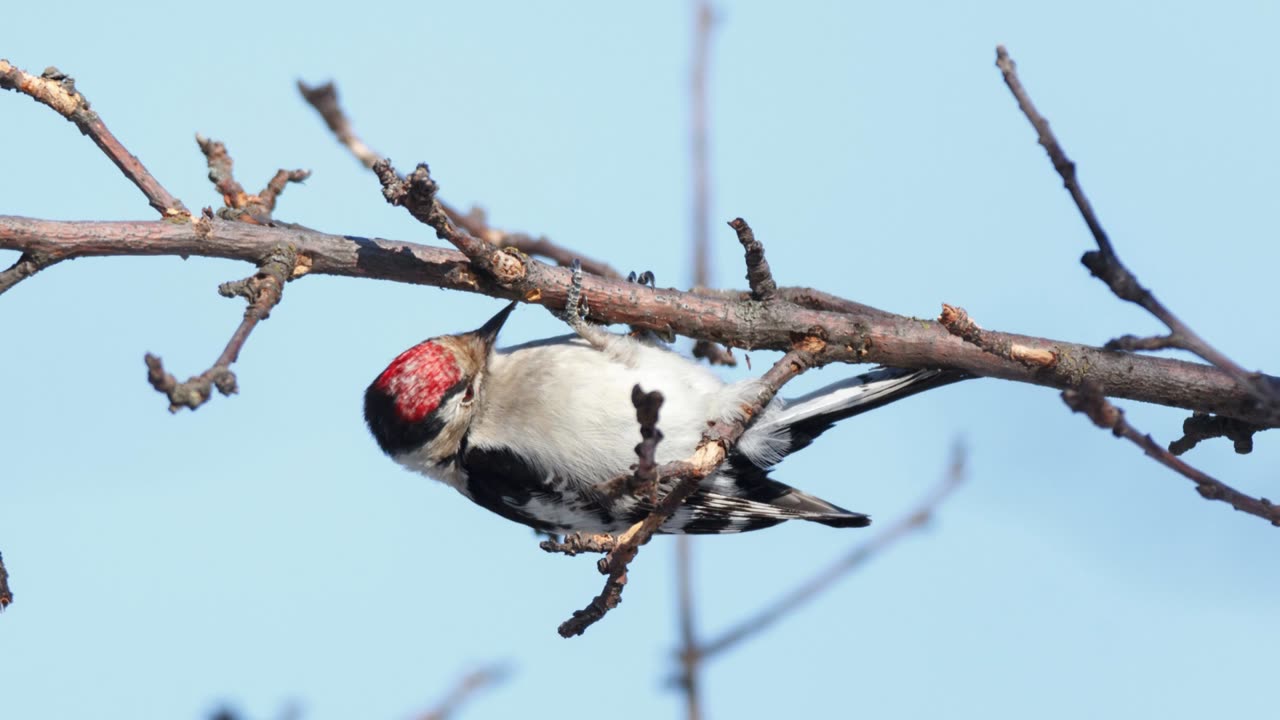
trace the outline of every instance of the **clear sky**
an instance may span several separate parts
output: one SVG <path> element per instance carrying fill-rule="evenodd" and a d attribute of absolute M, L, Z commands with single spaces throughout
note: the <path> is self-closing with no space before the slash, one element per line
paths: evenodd
<path fill-rule="evenodd" d="M 674 717 L 681 698 L 665 683 L 676 638 L 672 540 L 659 538 L 640 553 L 621 607 L 580 639 L 560 640 L 555 626 L 600 589 L 593 559 L 545 556 L 530 533 L 387 461 L 362 427 L 362 389 L 399 350 L 429 335 L 473 329 L 501 305 L 492 299 L 387 283 L 310 276 L 292 285 L 236 365 L 242 393 L 172 417 L 145 381 L 142 353 L 157 352 L 182 377 L 208 367 L 240 318 L 242 304 L 217 297 L 216 284 L 251 272 L 244 263 L 123 258 L 63 263 L 0 298 L 0 542 L 17 601 L 0 619 L 0 717 L 202 718 L 223 702 L 264 719 L 295 703 L 309 719 L 411 717 L 478 663 L 506 662 L 511 680 L 467 706 L 466 717 Z M 1182 316 L 1244 365 L 1279 371 L 1273 321 L 1280 155 L 1275 3 L 724 3 L 714 47 L 712 113 L 717 282 L 743 286 L 739 245 L 721 221 L 741 214 L 753 224 L 781 283 L 811 285 L 896 312 L 933 318 L 943 301 L 965 306 L 982 326 L 1089 343 L 1160 328 L 1115 299 L 1077 263 L 1092 242 L 993 66 L 995 44 L 1008 44 L 1037 103 L 1050 118 L 1123 258 Z M 1068 411 L 1052 390 L 983 380 L 939 391 L 847 423 L 781 467 L 779 477 L 888 524 L 938 480 L 955 436 L 970 447 L 970 479 L 928 530 L 907 539 L 801 613 L 706 667 L 709 717 L 1260 717 L 1274 711 L 1275 648 L 1280 637 L 1280 529 L 1199 498 L 1190 485 Z M 292 86 L 333 78 L 362 136 L 405 168 L 427 160 L 451 203 L 483 205 L 496 225 L 536 233 L 672 285 L 686 284 L 689 204 L 686 84 L 692 16 L 687 3 L 370 3 L 294 8 L 258 3 L 102 5 L 73 1 L 6 8 L 0 23 L 0 56 L 35 73 L 52 64 L 72 75 L 117 136 L 190 208 L 218 203 L 192 135 L 226 141 L 242 183 L 256 189 L 279 167 L 314 169 L 312 180 L 286 190 L 276 216 L 332 232 L 436 242 L 428 230 L 382 200 L 375 180 L 339 147 Z M 24 96 L 0 94 L 0 213 L 67 219 L 151 219 L 145 200 L 75 128 Z M 747 536 L 695 540 L 699 625 L 706 634 L 727 626 L 872 533 L 793 525 Z M 1188 458 L 1247 492 L 1277 497 L 1279 440 L 1272 432 L 1246 457 L 1217 441 Z M 1135 424 L 1165 442 L 1177 436 L 1183 413 L 1122 402 Z M 510 344 L 561 331 L 543 309 L 520 307 L 503 335 Z M 837 366 L 795 383 L 794 394 L 855 371 Z M 757 373 L 772 356 L 752 354 Z"/>

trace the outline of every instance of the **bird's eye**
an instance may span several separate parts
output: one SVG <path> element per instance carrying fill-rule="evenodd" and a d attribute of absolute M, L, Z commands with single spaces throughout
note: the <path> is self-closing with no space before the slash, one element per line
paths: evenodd
<path fill-rule="evenodd" d="M 474 400 L 475 390 L 474 383 L 468 385 L 461 399 L 461 403 L 465 405 L 470 403 Z"/>

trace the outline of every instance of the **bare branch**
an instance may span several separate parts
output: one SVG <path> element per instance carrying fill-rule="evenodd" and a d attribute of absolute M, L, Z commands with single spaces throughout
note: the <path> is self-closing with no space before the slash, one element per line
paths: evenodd
<path fill-rule="evenodd" d="M 708 99 L 710 51 L 715 21 L 714 11 L 709 0 L 692 0 L 691 7 L 694 14 L 692 50 L 690 73 L 690 156 L 693 176 L 691 229 L 693 281 L 694 288 L 711 286 L 710 226 L 711 175 L 709 159 L 709 144 Z M 683 534 L 676 539 L 676 582 L 678 601 L 678 619 L 682 648 L 692 648 L 697 638 L 691 573 L 692 557 L 692 540 Z M 685 698 L 686 716 L 689 720 L 699 720 L 702 712 L 698 659 L 692 658 L 681 666 L 680 683 Z M 691 352 L 695 358 L 703 358 L 713 365 L 736 366 L 736 360 L 729 349 L 704 339 L 698 339 Z"/>
<path fill-rule="evenodd" d="M 1265 498 L 1256 498 L 1243 494 L 1186 463 L 1154 441 L 1150 435 L 1144 435 L 1131 426 L 1125 418 L 1123 411 L 1111 404 L 1092 383 L 1086 382 L 1080 389 L 1067 390 L 1062 393 L 1062 398 L 1073 411 L 1085 413 L 1098 427 L 1110 430 L 1115 436 L 1125 438 L 1144 450 L 1146 454 L 1162 464 L 1196 483 L 1197 490 L 1203 498 L 1229 503 L 1235 509 L 1267 520 L 1280 528 L 1280 507 Z"/>
<path fill-rule="evenodd" d="M 98 115 L 90 109 L 90 103 L 75 87 L 74 79 L 53 67 L 47 68 L 39 77 L 31 75 L 0 58 L 0 88 L 20 92 L 47 106 L 77 126 L 84 135 L 88 136 L 144 195 L 152 207 L 164 218 L 189 218 L 191 213 L 156 180 L 137 158 L 130 154 L 107 128 Z"/>
<path fill-rule="evenodd" d="M 1058 361 L 1058 356 L 1054 351 L 1029 346 L 1009 341 L 1003 338 L 990 336 L 974 322 L 963 308 L 944 304 L 939 321 L 950 333 L 998 357 L 1018 362 L 1032 369 L 1053 367 Z"/>
<path fill-rule="evenodd" d="M 927 494 L 915 509 L 881 530 L 869 540 L 857 546 L 837 561 L 759 611 L 740 621 L 696 649 L 696 654 L 704 660 L 720 654 L 765 630 L 809 603 L 855 569 L 859 568 L 913 532 L 925 527 L 937 509 L 965 480 L 966 454 L 963 444 L 957 442 L 954 446 L 948 468 L 942 481 Z"/>
<path fill-rule="evenodd" d="M 676 579 L 679 634 L 681 651 L 679 655 L 681 670 L 678 683 L 686 696 L 686 716 L 692 720 L 702 716 L 701 685 L 701 657 L 696 651 L 698 644 L 694 599 L 692 539 L 685 534 L 677 537 L 676 554 Z"/>
<path fill-rule="evenodd" d="M 506 248 L 513 248 L 529 255 L 545 258 L 562 267 L 570 267 L 574 260 L 579 260 L 582 268 L 586 272 L 604 277 L 617 279 L 623 276 L 610 265 L 596 259 L 582 257 L 575 252 L 554 243 L 544 236 L 534 237 L 526 234 L 493 229 L 483 225 L 472 227 L 465 223 L 460 223 L 468 231 L 486 238 L 496 246 Z M 474 209 L 471 215 L 475 215 Z"/>
<path fill-rule="evenodd" d="M 747 269 L 747 278 L 753 299 L 763 302 L 773 299 L 778 288 L 774 280 L 761 243 L 756 239 L 752 230 L 744 219 L 736 218 L 728 223 L 735 231 L 744 249 Z"/>
<path fill-rule="evenodd" d="M 519 279 L 519 274 L 504 279 L 503 268 L 517 268 L 522 271 L 518 260 L 513 259 L 504 262 L 498 257 L 502 254 L 500 250 L 488 242 L 471 234 L 454 223 L 440 202 L 438 196 L 439 186 L 430 175 L 429 167 L 421 162 L 409 176 L 402 177 L 386 159 L 377 161 L 373 168 L 383 187 L 383 195 L 390 204 L 403 207 L 418 220 L 434 229 L 438 237 L 451 243 L 468 258 L 476 268 L 499 280 L 504 285 Z"/>
<path fill-rule="evenodd" d="M 0 555 L 0 611 L 2 611 L 12 603 L 13 599 L 13 594 L 8 583 L 8 573 L 3 561 L 2 555 Z"/>
<path fill-rule="evenodd" d="M 737 361 L 730 349 L 706 340 L 697 340 L 690 353 L 697 358 L 706 359 L 710 365 L 736 367 Z"/>
<path fill-rule="evenodd" d="M 1099 348 L 1057 340 L 983 330 L 990 341 L 1051 349 L 1060 360 L 1053 367 L 1032 369 L 1019 362 L 1003 359 L 950 335 L 942 325 L 862 306 L 805 288 L 780 288 L 778 296 L 804 298 L 807 306 L 774 301 L 764 313 L 740 291 L 692 294 L 585 274 L 582 285 L 591 298 L 592 319 L 711 340 L 739 348 L 789 350 L 802 335 L 822 339 L 821 362 L 879 363 L 899 367 L 944 367 L 962 369 L 976 375 L 1064 389 L 1078 386 L 1084 377 L 1096 381 L 1107 395 L 1233 417 L 1272 428 L 1276 423 L 1233 378 L 1215 367 L 1165 358 L 1104 351 Z M 299 265 L 312 273 L 369 278 L 434 286 L 535 303 L 558 311 L 564 307 L 572 272 L 510 255 L 525 267 L 524 279 L 507 287 L 475 273 L 460 253 L 406 242 L 327 234 L 300 228 L 274 228 L 208 219 L 189 224 L 158 222 L 60 222 L 0 215 L 0 249 L 43 253 L 53 259 L 106 256 L 199 256 L 242 260 L 257 264 L 282 243 L 297 249 Z"/>
<path fill-rule="evenodd" d="M 663 484 L 670 488 L 647 517 L 619 536 L 614 547 L 597 565 L 603 574 L 608 575 L 604 588 L 584 609 L 575 612 L 571 618 L 560 625 L 559 634 L 567 638 L 581 634 L 620 602 L 622 590 L 626 583 L 626 570 L 640 548 L 679 507 L 696 488 L 700 480 L 712 474 L 719 466 L 755 416 L 768 404 L 784 384 L 815 364 L 811 353 L 793 349 L 760 378 L 761 391 L 750 406 L 744 406 L 742 419 L 733 423 L 713 422 L 690 459 L 665 464 L 658 468 L 658 476 Z"/>
<path fill-rule="evenodd" d="M 445 698 L 433 709 L 418 716 L 418 720 L 446 720 L 454 715 L 463 704 L 481 691 L 493 688 L 504 682 L 509 673 L 504 667 L 492 666 L 473 671 L 463 676 Z"/>
<path fill-rule="evenodd" d="M 1195 413 L 1184 422 L 1183 428 L 1184 436 L 1169 444 L 1169 451 L 1176 455 L 1182 455 L 1204 440 L 1219 437 L 1225 437 L 1233 441 L 1235 451 L 1239 454 L 1249 454 L 1253 448 L 1253 435 L 1266 428 L 1232 418 L 1216 416 L 1203 413 Z"/>
<path fill-rule="evenodd" d="M 235 180 L 233 172 L 233 161 L 222 142 L 208 139 L 198 134 L 196 139 L 201 151 L 206 157 L 209 173 L 208 177 L 222 196 L 225 207 L 218 211 L 219 216 L 225 219 L 263 225 L 272 224 L 272 215 L 278 197 L 289 182 L 301 183 L 311 175 L 309 170 L 278 170 L 262 191 L 256 195 L 247 193 L 239 182 Z"/>
<path fill-rule="evenodd" d="M 1169 349 L 1180 349 L 1179 342 L 1173 335 L 1166 335 L 1143 337 L 1127 334 L 1109 341 L 1104 345 L 1105 349 L 1128 351 L 1151 351 Z"/>
<path fill-rule="evenodd" d="M 328 127 L 342 144 L 349 149 L 359 162 L 367 168 L 372 169 L 375 163 L 383 157 L 367 145 L 356 135 L 338 101 L 337 89 L 331 81 L 319 86 L 309 86 L 299 79 L 297 86 L 300 92 L 306 100 L 321 116 Z"/>
<path fill-rule="evenodd" d="M 1016 66 L 1004 46 L 998 46 L 996 63 L 1023 113 L 1037 131 L 1039 139 L 1098 245 L 1098 250 L 1084 253 L 1082 262 L 1094 276 L 1106 283 L 1117 297 L 1141 306 L 1167 326 L 1171 334 L 1155 341 L 1128 336 L 1109 342 L 1105 348 L 1116 350 L 1148 349 L 1169 347 L 1187 350 L 1229 373 L 1261 403 L 1272 418 L 1280 416 L 1280 387 L 1261 374 L 1247 371 L 1211 346 L 1155 298 L 1154 294 L 1140 284 L 1135 276 L 1120 260 L 1077 179 L 1075 163 L 1068 158 L 1046 120 L 1035 107 L 1017 75 Z"/>
<path fill-rule="evenodd" d="M 577 258 L 585 272 L 611 278 L 621 278 L 620 273 L 606 263 L 581 256 L 552 242 L 545 237 L 535 237 L 522 233 L 508 232 L 488 226 L 483 210 L 476 208 L 465 214 L 442 200 L 438 200 L 440 207 L 451 220 L 469 234 L 499 247 L 511 247 L 530 255 L 546 258 L 563 267 L 569 267 Z M 314 88 L 299 80 L 298 88 L 305 99 L 319 114 L 340 142 L 366 167 L 372 169 L 384 156 L 376 152 L 356 136 L 351 124 L 338 101 L 336 88 L 331 82 Z"/>
<path fill-rule="evenodd" d="M 30 277 L 40 271 L 57 263 L 60 259 L 38 252 L 24 252 L 12 266 L 0 272 L 0 294 L 2 294 L 23 280 Z"/>
<path fill-rule="evenodd" d="M 262 263 L 257 273 L 243 280 L 225 283 L 219 287 L 219 293 L 225 297 L 243 296 L 248 302 L 243 319 L 219 357 L 208 370 L 183 382 L 178 382 L 173 375 L 165 371 L 161 359 L 149 353 L 145 355 L 149 381 L 154 388 L 168 397 L 170 402 L 169 410 L 176 413 L 182 406 L 193 410 L 208 401 L 214 387 L 225 396 L 238 391 L 236 377 L 230 369 L 255 326 L 268 317 L 270 312 L 281 300 L 284 284 L 293 277 L 299 266 L 297 251 L 289 245 L 278 246 Z"/>

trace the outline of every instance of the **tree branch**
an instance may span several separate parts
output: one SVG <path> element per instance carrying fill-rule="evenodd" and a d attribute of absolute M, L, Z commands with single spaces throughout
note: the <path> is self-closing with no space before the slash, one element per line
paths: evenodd
<path fill-rule="evenodd" d="M 997 357 L 1008 360 L 1018 362 L 1031 369 L 1052 368 L 1058 361 L 1058 356 L 1051 350 L 1032 347 L 1010 341 L 995 334 L 989 334 L 982 330 L 969 316 L 963 308 L 943 304 L 943 309 L 938 320 L 948 332 L 977 347 Z"/>
<path fill-rule="evenodd" d="M 569 267 L 576 258 L 585 272 L 615 279 L 623 276 L 607 263 L 581 256 L 552 242 L 547 238 L 496 229 L 488 226 L 484 211 L 477 207 L 464 214 L 443 200 L 439 200 L 440 207 L 450 219 L 469 234 L 499 247 L 513 247 L 527 254 L 548 259 L 563 267 Z M 350 150 L 359 162 L 367 168 L 374 169 L 375 164 L 384 157 L 365 144 L 355 133 L 351 123 L 338 102 L 337 90 L 332 82 L 317 86 L 310 86 L 298 80 L 298 89 L 308 103 L 316 110 L 339 141 Z"/>
<path fill-rule="evenodd" d="M 6 568 L 5 568 L 2 555 L 0 555 L 0 611 L 2 611 L 12 603 L 13 599 L 13 594 L 8 583 L 8 573 Z"/>
<path fill-rule="evenodd" d="M 744 405 L 742 419 L 732 423 L 722 421 L 711 423 L 700 444 L 689 459 L 665 464 L 658 468 L 658 476 L 669 489 L 649 515 L 618 537 L 615 545 L 598 564 L 601 573 L 608 575 L 603 590 L 584 609 L 577 611 L 559 627 L 560 636 L 567 638 L 579 635 L 619 604 L 628 566 L 638 552 L 639 546 L 645 544 L 697 487 L 699 482 L 716 470 L 753 419 L 772 399 L 784 384 L 815 364 L 813 356 L 804 350 L 795 350 L 788 353 L 760 379 L 760 393 L 748 407 Z"/>
<path fill-rule="evenodd" d="M 445 698 L 433 709 L 418 716 L 418 720 L 446 720 L 454 715 L 463 704 L 481 691 L 490 689 L 499 685 L 505 680 L 508 674 L 504 667 L 493 666 L 478 669 L 463 676 Z"/>
<path fill-rule="evenodd" d="M 236 376 L 229 366 L 236 361 L 250 333 L 259 322 L 269 317 L 269 312 L 281 301 L 284 285 L 299 269 L 297 251 L 289 245 L 280 245 L 262 262 L 257 273 L 240 281 L 225 283 L 219 287 L 219 293 L 225 297 L 243 296 L 248 302 L 243 319 L 221 354 L 208 370 L 183 382 L 178 382 L 172 374 L 166 372 L 160 358 L 150 353 L 145 354 L 149 382 L 158 391 L 166 395 L 170 402 L 169 410 L 176 413 L 182 406 L 193 410 L 208 401 L 215 386 L 224 396 L 238 392 Z"/>
<path fill-rule="evenodd" d="M 762 632 L 806 605 L 854 570 L 862 566 L 914 531 L 925 528 L 934 512 L 950 494 L 964 482 L 966 455 L 963 445 L 957 442 L 954 447 L 948 469 L 942 481 L 928 493 L 915 509 L 877 533 L 869 540 L 857 546 L 830 566 L 757 612 L 734 624 L 711 640 L 705 642 L 694 650 L 696 656 L 703 660 L 719 655 Z"/>
<path fill-rule="evenodd" d="M 741 291 L 699 294 L 644 287 L 640 284 L 587 275 L 582 285 L 591 298 L 591 317 L 600 322 L 627 324 L 709 340 L 747 349 L 788 350 L 807 337 L 821 344 L 821 362 L 879 363 L 899 367 L 953 367 L 978 375 L 1063 389 L 1077 387 L 1084 378 L 1094 379 L 1106 395 L 1228 416 L 1272 428 L 1276 423 L 1230 375 L 1212 366 L 1164 358 L 1123 353 L 1058 340 L 985 330 L 990 340 L 1052 351 L 1060 359 L 1053 367 L 1032 369 L 950 336 L 940 324 L 888 313 L 803 288 L 779 288 L 779 300 L 764 306 L 744 300 Z M 207 219 L 190 225 L 161 222 L 59 222 L 0 215 L 0 249 L 42 253 L 52 259 L 99 256 L 201 256 L 260 262 L 282 244 L 296 249 L 299 265 L 311 273 L 369 278 L 434 286 L 535 303 L 556 310 L 563 309 L 571 279 L 571 271 L 511 255 L 525 267 L 524 279 L 506 287 L 475 273 L 460 253 L 406 242 L 333 235 L 297 228 L 275 228 Z M 807 307 L 784 301 L 789 297 L 806 298 Z M 814 307 L 848 308 L 837 312 Z"/>
<path fill-rule="evenodd" d="M 996 63 L 1023 113 L 1037 131 L 1039 144 L 1043 146 L 1098 245 L 1098 250 L 1084 253 L 1082 262 L 1094 276 L 1106 283 L 1117 297 L 1140 306 L 1167 326 L 1171 334 L 1158 338 L 1138 338 L 1127 336 L 1107 342 L 1106 350 L 1147 350 L 1165 348 L 1180 348 L 1191 352 L 1225 371 L 1250 392 L 1274 422 L 1280 415 L 1280 387 L 1273 379 L 1259 373 L 1247 371 L 1210 345 L 1161 303 L 1120 260 L 1077 179 L 1075 163 L 1068 158 L 1046 120 L 1035 107 L 1017 75 L 1016 66 L 1004 46 L 998 46 Z"/>
<path fill-rule="evenodd" d="M 693 286 L 697 288 L 712 286 L 710 243 L 711 174 L 709 159 L 709 71 L 715 16 L 710 0 L 692 0 L 691 7 L 694 17 L 689 93 L 690 157 L 692 168 L 691 231 Z M 696 645 L 697 637 L 692 574 L 693 554 L 691 538 L 683 534 L 677 537 L 675 546 L 676 570 L 677 616 L 681 648 L 691 648 Z M 679 685 L 685 697 L 686 719 L 700 720 L 702 713 L 700 666 L 697 658 L 690 656 L 689 662 L 682 662 Z M 716 343 L 701 339 L 694 343 L 691 354 L 714 365 L 736 366 L 736 360 L 730 350 Z"/>
<path fill-rule="evenodd" d="M 1144 450 L 1146 454 L 1162 464 L 1196 483 L 1197 490 L 1204 499 L 1226 502 L 1235 509 L 1267 520 L 1275 526 L 1280 527 L 1280 507 L 1265 498 L 1253 498 L 1232 488 L 1186 463 L 1154 441 L 1151 436 L 1142 434 L 1129 424 L 1122 411 L 1109 402 L 1092 383 L 1087 382 L 1078 389 L 1065 390 L 1062 394 L 1063 401 L 1074 411 L 1085 413 L 1098 427 L 1110 430 L 1117 437 L 1125 438 Z"/>
<path fill-rule="evenodd" d="M 1183 424 L 1183 437 L 1171 443 L 1168 449 L 1175 455 L 1182 455 L 1204 440 L 1219 437 L 1225 437 L 1233 441 L 1235 451 L 1239 454 L 1249 454 L 1253 448 L 1253 435 L 1265 428 L 1232 418 L 1215 416 L 1203 413 L 1194 413 Z"/>
<path fill-rule="evenodd" d="M 45 105 L 76 125 L 84 135 L 88 136 L 144 195 L 150 204 L 162 217 L 175 219 L 190 218 L 190 212 L 156 180 L 137 158 L 128 152 L 90 107 L 90 103 L 75 87 L 74 79 L 53 67 L 48 68 L 37 78 L 12 65 L 6 60 L 0 59 L 0 88 L 20 92 Z"/>
<path fill-rule="evenodd" d="M 218 211 L 218 215 L 225 219 L 264 225 L 271 224 L 277 199 L 289 182 L 300 183 L 310 177 L 310 170 L 279 170 L 258 194 L 247 193 L 239 182 L 235 180 L 233 172 L 233 161 L 222 142 L 208 139 L 198 134 L 196 140 L 201 152 L 205 155 L 209 171 L 209 179 L 222 196 L 225 207 Z"/>
<path fill-rule="evenodd" d="M 744 219 L 736 218 L 728 223 L 735 231 L 744 249 L 747 269 L 746 277 L 750 286 L 752 299 L 762 302 L 768 302 L 777 294 L 777 286 L 772 276 L 771 270 L 765 256 L 763 246 L 755 237 L 753 231 Z"/>
<path fill-rule="evenodd" d="M 330 130 L 336 137 L 355 157 L 364 167 L 371 169 L 382 156 L 367 145 L 356 135 L 349 120 L 339 104 L 336 86 L 331 82 L 327 82 L 322 85 L 310 86 L 300 79 L 297 83 L 297 88 L 304 98 L 320 115 Z"/>
<path fill-rule="evenodd" d="M 61 260 L 39 252 L 23 252 L 16 262 L 8 268 L 0 272 L 0 294 L 2 294 L 20 282 L 30 277 L 40 271 L 55 264 Z"/>

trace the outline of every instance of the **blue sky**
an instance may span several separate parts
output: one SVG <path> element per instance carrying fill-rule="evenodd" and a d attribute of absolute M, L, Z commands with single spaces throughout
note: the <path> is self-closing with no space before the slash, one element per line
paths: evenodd
<path fill-rule="evenodd" d="M 513 670 L 509 682 L 468 706 L 465 717 L 620 715 L 670 718 L 681 701 L 664 683 L 676 637 L 671 540 L 657 539 L 635 561 L 623 606 L 581 639 L 560 640 L 554 627 L 600 589 L 592 559 L 544 556 L 530 533 L 385 460 L 361 424 L 360 393 L 391 356 L 423 337 L 477 327 L 500 303 L 426 288 L 313 276 L 293 284 L 236 365 L 242 393 L 172 417 L 146 383 L 141 354 L 154 351 L 180 376 L 202 371 L 218 353 L 242 312 L 214 290 L 251 269 L 226 261 L 122 258 L 66 262 L 0 297 L 0 543 L 18 601 L 0 619 L 0 701 L 5 717 L 202 717 L 223 702 L 264 718 L 295 702 L 308 718 L 402 718 L 430 705 L 466 669 L 499 660 Z M 943 301 L 965 306 L 982 326 L 1086 343 L 1158 329 L 1153 320 L 1117 301 L 1077 263 L 1092 242 L 993 66 L 995 44 L 1007 43 L 1036 102 L 1051 120 L 1124 260 L 1185 319 L 1245 366 L 1276 369 L 1269 303 L 1280 256 L 1274 207 L 1280 179 L 1277 7 L 1270 3 L 872 4 L 723 2 L 712 67 L 713 241 L 719 284 L 742 286 L 740 248 L 721 220 L 744 215 L 764 243 L 780 283 L 810 285 L 900 313 L 933 318 Z M 1280 636 L 1279 530 L 1198 497 L 1189 484 L 1069 412 L 1049 389 L 980 380 L 926 395 L 845 424 L 781 467 L 778 477 L 888 524 L 939 479 L 955 436 L 970 448 L 969 480 L 927 530 L 904 541 L 800 613 L 706 668 L 710 717 L 866 715 L 876 717 L 1262 716 L 1272 709 L 1273 649 Z M 686 4 L 385 3 L 296 9 L 240 3 L 112 7 L 68 1 L 54 17 L 25 7 L 6 10 L 0 55 L 35 73 L 52 64 L 72 75 L 119 138 L 190 208 L 216 203 L 193 133 L 226 141 L 242 183 L 256 189 L 279 167 L 313 169 L 312 179 L 285 192 L 277 216 L 334 232 L 434 242 L 431 232 L 383 202 L 375 181 L 340 149 L 292 86 L 334 78 L 361 135 L 403 167 L 426 160 L 452 203 L 483 205 L 496 225 L 544 235 L 625 269 L 653 269 L 662 285 L 687 283 L 688 195 L 686 79 L 691 12 Z M 0 94 L 0 213 L 67 219 L 151 219 L 146 202 L 72 126 L 22 96 Z M 758 534 L 695 541 L 700 628 L 708 634 L 729 625 L 873 533 L 790 525 Z M 1263 434 L 1249 457 L 1213 442 L 1188 457 L 1244 491 L 1275 497 L 1278 441 Z M 1123 402 L 1134 424 L 1165 442 L 1178 436 L 1182 413 Z M 544 310 L 522 306 L 503 334 L 509 344 L 561 331 Z M 794 383 L 794 394 L 853 372 L 836 366 Z"/>

